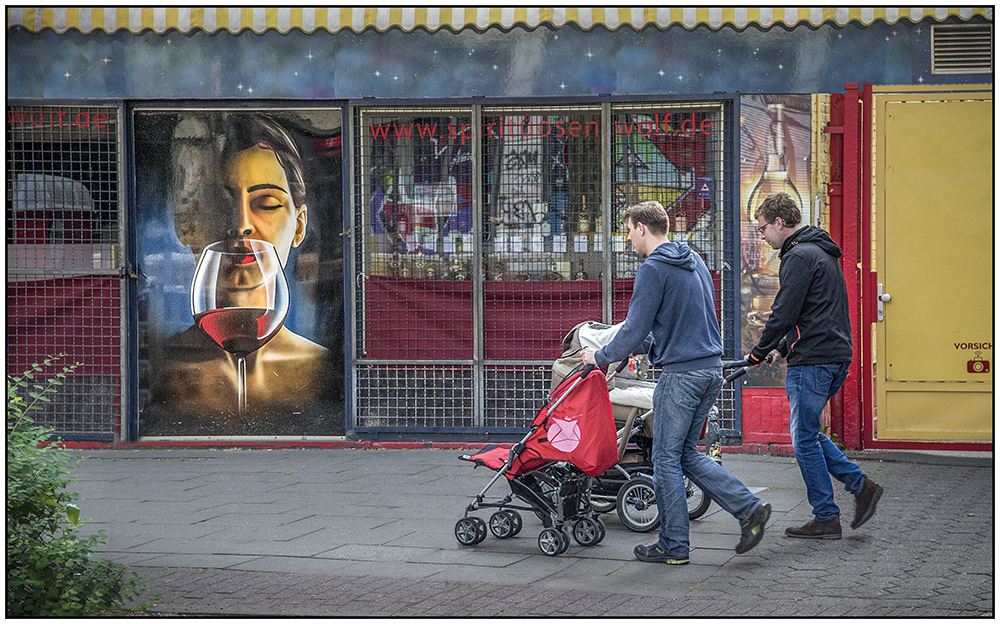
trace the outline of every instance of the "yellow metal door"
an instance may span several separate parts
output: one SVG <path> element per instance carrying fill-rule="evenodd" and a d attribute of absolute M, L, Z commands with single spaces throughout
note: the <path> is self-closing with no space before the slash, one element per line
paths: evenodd
<path fill-rule="evenodd" d="M 990 93 L 908 94 L 874 94 L 874 152 L 875 268 L 883 300 L 875 327 L 876 396 L 874 438 L 880 441 L 988 441 L 992 439 L 993 341 L 993 105 Z"/>

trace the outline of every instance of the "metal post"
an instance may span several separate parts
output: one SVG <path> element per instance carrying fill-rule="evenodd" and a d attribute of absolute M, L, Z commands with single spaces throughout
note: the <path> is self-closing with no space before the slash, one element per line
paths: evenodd
<path fill-rule="evenodd" d="M 861 207 L 861 108 L 858 83 L 847 83 L 845 87 L 846 93 L 844 104 L 843 174 L 842 247 L 843 251 L 842 266 L 847 285 L 854 353 L 847 382 L 843 390 L 844 405 L 843 422 L 844 432 L 843 442 L 846 448 L 860 448 L 860 382 L 859 371 L 862 351 L 861 346 L 865 339 L 861 336 L 860 309 L 860 272 L 857 264 L 861 261 L 859 248 Z"/>
<path fill-rule="evenodd" d="M 601 106 L 601 127 L 603 128 L 601 146 L 602 180 L 602 195 L 603 229 L 598 234 L 603 239 L 603 253 L 604 267 L 602 283 L 602 322 L 606 324 L 613 324 L 612 280 L 614 264 L 614 255 L 610 234 L 612 230 L 613 206 L 613 182 L 612 178 L 614 149 L 614 142 L 611 106 L 610 102 L 604 102 Z"/>
<path fill-rule="evenodd" d="M 473 425 L 478 428 L 485 427 L 485 381 L 483 324 L 484 296 L 483 292 L 485 276 L 483 272 L 484 249 L 482 224 L 484 211 L 481 167 L 484 160 L 482 156 L 483 143 L 482 138 L 482 105 L 472 105 L 471 123 L 473 131 L 472 158 L 473 257 L 472 261 L 473 297 Z"/>

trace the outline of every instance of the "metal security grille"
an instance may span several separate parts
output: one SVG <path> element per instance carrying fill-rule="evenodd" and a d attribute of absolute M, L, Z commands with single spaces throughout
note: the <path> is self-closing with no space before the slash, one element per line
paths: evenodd
<path fill-rule="evenodd" d="M 550 367 L 544 364 L 532 365 L 486 365 L 485 370 L 484 408 L 485 414 L 485 421 L 490 427 L 524 429 L 528 426 L 544 403 L 550 390 Z"/>
<path fill-rule="evenodd" d="M 119 110 L 112 107 L 87 106 L 8 106 L 6 147 L 7 339 L 7 373 L 16 375 L 49 356 L 65 353 L 66 357 L 42 375 L 51 376 L 67 363 L 82 363 L 34 417 L 63 437 L 110 439 L 117 433 L 121 410 L 121 293 L 119 269 L 121 256 Z"/>
<path fill-rule="evenodd" d="M 475 425 L 473 417 L 473 372 L 471 367 L 463 367 L 387 364 L 383 365 L 362 365 L 355 370 L 359 400 L 358 425 L 364 427 L 395 428 L 421 428 L 468 429 Z"/>
<path fill-rule="evenodd" d="M 657 201 L 666 209 L 670 223 L 670 237 L 677 242 L 683 242 L 700 254 L 713 277 L 716 307 L 720 322 L 725 354 L 734 354 L 734 336 L 731 327 L 735 304 L 732 300 L 733 278 L 734 229 L 726 224 L 727 207 L 732 200 L 732 186 L 726 178 L 726 156 L 734 151 L 731 106 L 728 102 L 677 102 L 669 104 L 621 105 L 613 107 L 614 151 L 612 169 L 612 248 L 614 252 L 612 322 L 620 322 L 627 316 L 633 279 L 642 259 L 629 249 L 626 239 L 627 233 L 620 216 L 628 206 L 644 201 Z M 733 431 L 736 426 L 734 392 L 732 388 L 724 388 L 722 400 L 722 429 Z"/>
<path fill-rule="evenodd" d="M 651 198 L 660 201 L 670 214 L 676 239 L 685 241 L 702 255 L 715 279 L 716 296 L 727 354 L 732 352 L 733 227 L 726 222 L 734 181 L 726 179 L 733 152 L 732 101 L 632 104 L 532 105 L 445 107 L 358 107 L 353 111 L 354 158 L 352 162 L 355 248 L 354 381 L 355 428 L 367 434 L 413 432 L 466 433 L 473 431 L 501 434 L 524 430 L 541 407 L 550 388 L 552 362 L 560 356 L 562 338 L 581 321 L 619 322 L 625 318 L 634 275 L 641 261 L 627 245 L 620 215 L 627 205 Z M 735 429 L 734 391 L 728 387 L 723 396 L 723 429 Z"/>

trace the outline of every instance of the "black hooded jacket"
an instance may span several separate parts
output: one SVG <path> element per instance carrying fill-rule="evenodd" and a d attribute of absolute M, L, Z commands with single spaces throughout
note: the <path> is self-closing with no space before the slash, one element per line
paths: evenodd
<path fill-rule="evenodd" d="M 804 226 L 789 236 L 784 242 L 780 251 L 779 290 L 772 305 L 771 313 L 758 343 L 749 357 L 750 361 L 761 360 L 773 349 L 777 349 L 787 360 L 788 366 L 802 366 L 851 362 L 853 353 L 847 289 L 839 260 L 843 252 L 823 229 L 812 226 Z"/>

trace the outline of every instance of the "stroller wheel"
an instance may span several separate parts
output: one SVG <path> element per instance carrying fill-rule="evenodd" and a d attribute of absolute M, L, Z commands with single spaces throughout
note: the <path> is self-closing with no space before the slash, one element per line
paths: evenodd
<path fill-rule="evenodd" d="M 472 546 L 484 541 L 486 534 L 486 529 L 485 522 L 477 517 L 466 517 L 459 519 L 455 526 L 455 535 L 460 544 L 467 546 Z"/>
<path fill-rule="evenodd" d="M 568 551 L 571 542 L 571 538 L 565 527 L 560 527 L 559 531 L 562 535 L 563 539 L 563 545 L 561 549 L 557 554 L 562 554 Z"/>
<path fill-rule="evenodd" d="M 514 510 L 506 510 L 502 513 L 505 513 L 509 515 L 511 519 L 513 529 L 509 537 L 513 537 L 517 535 L 521 530 L 523 523 L 522 518 L 518 512 Z"/>
<path fill-rule="evenodd" d="M 568 538 L 563 530 L 554 528 L 546 528 L 538 535 L 538 544 L 541 551 L 548 556 L 556 556 L 568 550 L 569 542 Z"/>
<path fill-rule="evenodd" d="M 584 518 L 574 523 L 573 528 L 573 536 L 580 545 L 586 547 L 593 546 L 600 542 L 603 536 L 600 526 L 596 520 L 591 518 Z"/>
<path fill-rule="evenodd" d="M 509 512 L 503 511 L 495 512 L 490 518 L 489 523 L 489 528 L 493 535 L 499 539 L 504 539 L 511 537 L 515 534 L 515 528 L 514 521 Z"/>
<path fill-rule="evenodd" d="M 595 494 L 591 491 L 588 496 L 591 509 L 595 512 L 600 513 L 607 513 L 614 510 L 616 505 L 615 498 L 614 496 Z"/>
<path fill-rule="evenodd" d="M 660 526 L 653 483 L 649 476 L 641 474 L 628 480 L 619 491 L 617 501 L 617 509 L 620 520 L 626 527 L 635 532 L 649 532 Z"/>
<path fill-rule="evenodd" d="M 485 540 L 487 533 L 487 527 L 485 522 L 480 518 L 476 517 L 472 517 L 472 518 L 476 525 L 477 533 L 477 538 L 475 544 L 480 543 Z"/>
<path fill-rule="evenodd" d="M 598 539 L 597 543 L 601 543 L 606 535 L 606 525 L 603 520 L 599 517 L 595 516 L 593 519 L 597 524 L 600 530 L 600 535 Z"/>
<path fill-rule="evenodd" d="M 693 520 L 698 518 L 705 514 L 711 505 L 711 500 L 706 493 L 695 485 L 686 477 L 684 479 L 689 520 Z"/>

